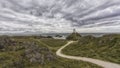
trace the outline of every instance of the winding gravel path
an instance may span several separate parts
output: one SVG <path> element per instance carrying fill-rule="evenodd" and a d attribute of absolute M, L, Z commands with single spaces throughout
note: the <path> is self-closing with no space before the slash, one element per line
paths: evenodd
<path fill-rule="evenodd" d="M 120 65 L 118 64 L 113 63 L 100 60 L 96 59 L 89 58 L 83 57 L 78 57 L 66 55 L 61 52 L 62 50 L 63 49 L 67 46 L 74 42 L 75 41 L 69 41 L 68 43 L 63 46 L 59 49 L 58 50 L 56 53 L 56 55 L 61 57 L 71 59 L 84 61 L 88 62 L 99 65 L 100 66 L 104 68 L 120 68 Z"/>

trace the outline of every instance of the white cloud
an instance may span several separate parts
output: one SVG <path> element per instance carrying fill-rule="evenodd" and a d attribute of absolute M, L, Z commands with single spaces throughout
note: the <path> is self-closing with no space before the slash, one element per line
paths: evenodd
<path fill-rule="evenodd" d="M 119 0 L 110 0 L 112 1 L 106 0 L 67 0 L 28 0 L 6 0 L 0 0 L 0 33 L 16 33 L 14 32 L 20 33 L 28 31 L 31 32 L 46 32 L 44 33 L 53 32 L 69 32 L 74 28 L 78 28 L 76 29 L 80 32 L 116 32 L 120 31 L 120 17 L 119 19 L 120 4 Z M 83 21 L 85 22 L 80 22 Z M 78 26 L 73 26 L 76 25 Z"/>

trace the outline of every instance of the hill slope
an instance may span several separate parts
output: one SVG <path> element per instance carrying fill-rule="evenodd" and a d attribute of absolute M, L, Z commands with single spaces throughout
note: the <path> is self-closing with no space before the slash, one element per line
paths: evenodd
<path fill-rule="evenodd" d="M 73 31 L 73 33 L 69 35 L 66 39 L 69 40 L 74 40 L 75 41 L 80 39 L 81 35 L 79 33 L 75 32 L 75 34 Z"/>
<path fill-rule="evenodd" d="M 105 35 L 105 36 L 98 38 L 97 38 L 90 36 L 81 37 L 79 41 L 76 43 L 72 44 L 68 47 L 67 47 L 62 51 L 66 54 L 69 55 L 78 56 L 87 57 L 99 59 L 108 61 L 113 62 L 120 64 L 120 53 L 119 55 L 120 51 L 120 35 Z"/>
<path fill-rule="evenodd" d="M 63 40 L 47 39 L 34 39 L 36 38 L 29 36 L 31 37 L 0 37 L 0 68 L 81 68 L 79 67 L 88 68 L 102 68 L 98 66 L 93 64 L 81 61 L 70 60 L 57 57 L 54 52 L 55 52 L 56 51 L 56 47 L 58 48 L 63 45 L 67 41 Z M 54 51 L 53 50 L 54 48 Z"/>

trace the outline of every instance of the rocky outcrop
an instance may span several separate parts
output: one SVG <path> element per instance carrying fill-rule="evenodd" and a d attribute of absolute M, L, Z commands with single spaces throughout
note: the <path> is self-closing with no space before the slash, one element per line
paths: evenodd
<path fill-rule="evenodd" d="M 81 37 L 81 35 L 80 34 L 76 32 L 77 33 L 73 33 L 69 35 L 66 39 L 68 40 L 72 40 L 75 41 L 80 39 Z"/>

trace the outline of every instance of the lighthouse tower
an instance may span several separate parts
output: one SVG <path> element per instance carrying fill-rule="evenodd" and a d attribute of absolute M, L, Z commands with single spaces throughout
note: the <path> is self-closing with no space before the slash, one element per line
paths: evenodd
<path fill-rule="evenodd" d="M 76 41 L 80 39 L 81 37 L 82 36 L 78 33 L 77 33 L 76 29 L 73 29 L 73 33 L 72 33 L 67 37 L 66 38 L 67 40 L 71 40 Z"/>
<path fill-rule="evenodd" d="M 76 29 L 73 29 L 73 33 L 76 33 Z"/>

